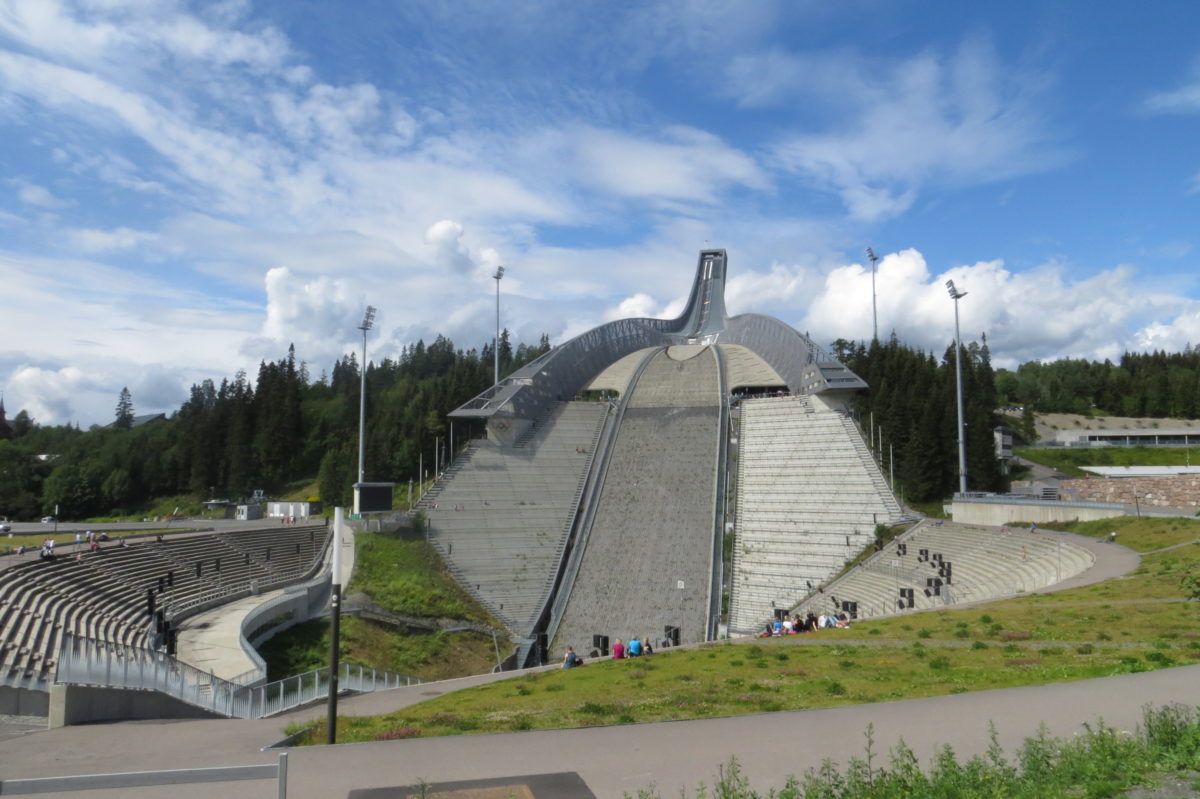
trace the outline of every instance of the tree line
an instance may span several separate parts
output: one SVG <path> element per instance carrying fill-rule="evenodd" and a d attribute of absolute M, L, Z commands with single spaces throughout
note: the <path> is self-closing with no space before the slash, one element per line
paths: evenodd
<path fill-rule="evenodd" d="M 122 389 L 113 424 L 84 431 L 73 425 L 38 425 L 24 410 L 0 426 L 0 515 L 27 520 L 58 509 L 64 519 L 129 514 L 161 497 L 184 494 L 198 497 L 242 499 L 257 489 L 276 493 L 295 481 L 319 476 L 319 494 L 327 503 L 349 505 L 356 474 L 361 371 L 355 355 L 346 355 L 314 381 L 292 346 L 286 356 L 275 362 L 262 362 L 253 381 L 243 370 L 218 384 L 208 379 L 192 386 L 180 408 L 164 418 L 135 426 L 132 395 Z M 447 413 L 493 384 L 494 351 L 489 343 L 477 350 L 456 349 L 450 340 L 440 335 L 428 346 L 423 340 L 403 348 L 399 358 L 367 364 L 365 479 L 398 483 L 418 478 L 418 464 L 430 468 L 437 438 L 447 445 Z M 499 341 L 501 374 L 508 374 L 551 348 L 546 334 L 534 345 L 520 344 L 514 352 L 507 329 Z M 459 442 L 471 431 L 455 429 Z"/>
<path fill-rule="evenodd" d="M 1022 364 L 1015 371 L 999 370 L 996 376 L 998 401 L 1003 405 L 1025 407 L 1037 412 L 1048 413 L 1053 412 L 1090 414 L 1098 411 L 1114 415 L 1137 417 L 1194 419 L 1200 416 L 1200 351 L 1189 345 L 1181 352 L 1125 353 L 1115 365 L 1110 359 L 1100 362 L 1077 359 L 1063 359 L 1047 363 L 1034 361 Z"/>
<path fill-rule="evenodd" d="M 867 437 L 882 441 L 881 464 L 894 473 L 897 493 L 903 493 L 905 499 L 920 502 L 943 498 L 958 490 L 958 449 L 955 347 L 949 346 L 941 359 L 900 343 L 894 334 L 887 342 L 875 339 L 869 344 L 838 339 L 833 346 L 833 354 L 866 382 L 870 388 L 856 399 L 855 408 Z M 996 382 L 986 341 L 963 344 L 963 377 L 965 436 L 967 456 L 968 489 L 974 491 L 1005 491 L 1006 481 L 995 454 L 993 429 L 998 425 Z M 876 425 L 880 433 L 871 432 Z"/>

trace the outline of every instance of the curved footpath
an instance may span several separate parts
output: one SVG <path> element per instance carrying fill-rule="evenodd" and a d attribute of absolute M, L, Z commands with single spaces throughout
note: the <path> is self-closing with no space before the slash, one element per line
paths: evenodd
<path fill-rule="evenodd" d="M 961 759 L 987 750 L 991 721 L 1008 757 L 1044 723 L 1050 735 L 1066 737 L 1099 720 L 1125 731 L 1141 722 L 1143 707 L 1175 703 L 1200 706 L 1200 665 L 1089 680 L 830 709 L 783 712 L 692 721 L 452 737 L 289 749 L 288 796 L 296 799 L 346 797 L 355 790 L 357 799 L 382 799 L 400 792 L 368 790 L 411 785 L 423 779 L 434 784 L 500 778 L 516 785 L 522 776 L 574 771 L 595 797 L 616 797 L 652 786 L 668 797 L 714 779 L 719 765 L 736 755 L 755 790 L 781 786 L 789 774 L 799 775 L 830 757 L 841 764 L 864 753 L 866 728 L 873 724 L 876 762 L 885 765 L 887 750 L 903 739 L 924 765 L 942 745 L 950 742 Z M 275 763 L 278 751 L 261 749 L 282 738 L 287 725 L 325 716 L 323 705 L 264 720 L 145 721 L 77 726 L 0 739 L 0 777 L 5 779 Z M 345 698 L 338 704 L 343 717 L 385 713 L 446 692 L 513 676 L 504 672 Z M 273 795 L 274 787 L 262 782 L 231 782 L 216 788 L 210 784 L 63 793 L 93 799 L 156 797 L 238 799 Z M 1136 565 L 1137 555 L 1118 545 L 1095 543 L 1096 574 L 1082 575 L 1069 584 L 1113 577 Z M 584 795 L 536 788 L 536 799 Z"/>

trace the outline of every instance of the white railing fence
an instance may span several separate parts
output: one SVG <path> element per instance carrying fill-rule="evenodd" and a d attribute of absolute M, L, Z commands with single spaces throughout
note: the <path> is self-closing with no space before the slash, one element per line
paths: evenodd
<path fill-rule="evenodd" d="M 228 717 L 261 719 L 329 696 L 329 668 L 325 667 L 273 682 L 256 685 L 239 682 L 253 679 L 255 672 L 248 672 L 231 681 L 223 679 L 155 650 L 119 646 L 69 634 L 64 639 L 60 652 L 56 683 L 158 691 L 191 705 Z M 339 688 L 343 690 L 371 692 L 421 683 L 420 679 L 343 662 L 339 670 Z"/>

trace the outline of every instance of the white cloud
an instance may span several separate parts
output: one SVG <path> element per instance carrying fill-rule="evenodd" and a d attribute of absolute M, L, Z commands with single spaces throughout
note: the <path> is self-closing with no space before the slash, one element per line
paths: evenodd
<path fill-rule="evenodd" d="M 313 363 L 330 364 L 341 355 L 358 334 L 355 328 L 360 323 L 367 302 L 344 281 L 321 277 L 308 279 L 295 275 L 288 267 L 275 267 L 265 274 L 266 314 L 260 335 L 248 338 L 242 343 L 241 352 L 253 358 L 276 360 L 294 343 L 302 358 Z"/>
<path fill-rule="evenodd" d="M 790 58 L 778 53 L 744 59 L 734 82 L 741 90 L 744 102 L 765 103 L 791 94 L 814 95 L 839 109 L 848 120 L 835 131 L 783 135 L 771 148 L 776 164 L 838 194 L 853 217 L 870 220 L 894 216 L 909 208 L 925 185 L 965 185 L 984 183 L 1044 170 L 1062 164 L 1068 155 L 1057 147 L 1036 102 L 1047 80 L 1042 75 L 1009 71 L 986 46 L 970 41 L 949 59 L 927 54 L 901 61 L 879 78 L 865 71 L 865 67 L 836 55 L 816 72 L 827 81 L 812 89 L 805 67 L 814 62 L 811 57 Z"/>
<path fill-rule="evenodd" d="M 452 220 L 442 220 L 429 227 L 425 234 L 425 242 L 433 250 L 432 261 L 444 269 L 461 274 L 470 271 L 474 263 L 463 240 L 463 226 Z"/>
<path fill-rule="evenodd" d="M 18 188 L 17 196 L 22 203 L 49 210 L 55 210 L 67 207 L 69 203 L 56 197 L 45 187 L 24 181 L 13 181 Z"/>
<path fill-rule="evenodd" d="M 876 285 L 880 337 L 885 339 L 894 330 L 903 342 L 933 351 L 938 357 L 954 339 L 954 305 L 943 283 L 950 278 L 968 295 L 959 301 L 963 340 L 977 340 L 985 333 L 998 364 L 1011 367 L 1023 361 L 1073 357 L 1106 358 L 1147 339 L 1146 334 L 1131 332 L 1147 318 L 1175 315 L 1188 303 L 1173 296 L 1156 294 L 1139 285 L 1134 267 L 1120 266 L 1100 271 L 1089 278 L 1071 280 L 1062 264 L 1051 263 L 1023 272 L 1009 272 L 999 260 L 955 267 L 935 276 L 930 274 L 922 254 L 912 249 L 884 256 L 877 266 Z M 821 291 L 814 296 L 804 322 L 823 343 L 838 338 L 867 341 L 871 334 L 871 277 L 869 265 L 851 264 L 833 269 L 826 276 Z"/>
<path fill-rule="evenodd" d="M 1193 65 L 1189 75 L 1182 84 L 1173 89 L 1153 93 L 1145 101 L 1144 106 L 1146 110 L 1156 113 L 1178 113 L 1183 114 L 1200 113 L 1200 57 Z"/>
<path fill-rule="evenodd" d="M 38 0 L 34 2 L 8 2 L 0 12 L 0 32 L 43 54 L 102 69 L 116 70 L 126 60 L 142 60 L 150 67 L 172 60 L 201 62 L 209 66 L 239 65 L 262 69 L 278 67 L 289 56 L 289 50 L 285 38 L 273 28 L 259 28 L 254 34 L 233 28 L 243 19 L 230 4 L 209 9 L 213 19 L 222 18 L 220 28 L 207 24 L 198 17 L 182 12 L 179 2 L 162 2 L 82 3 L 64 3 L 57 0 Z"/>
<path fill-rule="evenodd" d="M 769 189 L 769 180 L 752 158 L 723 142 L 717 136 L 692 128 L 671 126 L 656 138 L 638 137 L 614 131 L 589 128 L 573 132 L 566 143 L 573 151 L 580 179 L 615 196 L 680 200 L 689 204 L 714 205 L 720 202 L 723 190 L 731 186 L 742 186 L 762 190 Z"/>
<path fill-rule="evenodd" d="M 131 249 L 158 240 L 158 235 L 134 230 L 124 227 L 120 227 L 112 230 L 82 229 L 71 230 L 68 235 L 78 248 L 89 253 L 97 253 Z"/>

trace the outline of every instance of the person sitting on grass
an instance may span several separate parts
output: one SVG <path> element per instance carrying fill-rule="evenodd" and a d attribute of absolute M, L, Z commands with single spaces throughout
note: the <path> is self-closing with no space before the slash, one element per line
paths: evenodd
<path fill-rule="evenodd" d="M 646 657 L 653 654 L 653 650 L 650 636 L 647 636 L 642 639 L 642 643 L 643 653 Z"/>
<path fill-rule="evenodd" d="M 640 657 L 643 653 L 643 647 L 641 641 L 635 636 L 630 639 L 627 648 L 628 657 Z"/>
<path fill-rule="evenodd" d="M 613 659 L 625 659 L 625 647 L 620 639 L 618 638 L 611 648 L 612 656 Z"/>
<path fill-rule="evenodd" d="M 562 668 L 567 669 L 576 667 L 582 665 L 583 661 L 575 652 L 572 646 L 568 646 L 564 656 Z"/>

